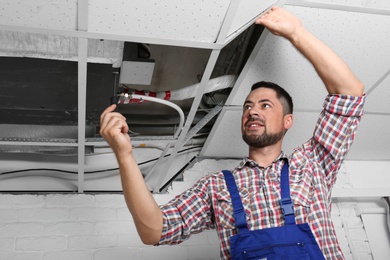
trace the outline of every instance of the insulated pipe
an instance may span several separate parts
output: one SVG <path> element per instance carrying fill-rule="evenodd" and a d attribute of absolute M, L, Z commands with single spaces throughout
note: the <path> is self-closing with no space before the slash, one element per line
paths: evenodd
<path fill-rule="evenodd" d="M 128 96 L 124 93 L 119 96 L 119 103 L 122 104 L 137 102 L 136 100 L 132 100 L 130 96 L 137 95 L 147 96 L 152 97 L 156 97 L 165 100 L 183 100 L 191 98 L 194 98 L 200 85 L 200 83 L 189 86 L 180 89 L 168 91 L 161 91 L 155 92 L 146 90 L 126 89 L 125 90 Z M 209 80 L 205 89 L 205 93 L 209 93 L 215 91 L 228 88 L 232 88 L 235 82 L 236 82 L 237 76 L 233 75 L 225 75 Z"/>
<path fill-rule="evenodd" d="M 176 110 L 178 113 L 180 117 L 179 127 L 178 128 L 174 134 L 174 138 L 177 138 L 179 134 L 183 127 L 184 123 L 184 113 L 180 107 L 172 102 L 158 98 L 154 97 L 146 96 L 136 94 L 132 94 L 130 98 L 134 99 L 138 99 L 141 103 L 144 99 L 145 100 L 162 104 L 170 107 Z"/>

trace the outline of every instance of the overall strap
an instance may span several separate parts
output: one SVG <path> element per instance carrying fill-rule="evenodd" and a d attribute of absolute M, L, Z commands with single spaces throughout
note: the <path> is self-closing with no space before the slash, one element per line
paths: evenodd
<path fill-rule="evenodd" d="M 289 225 L 296 224 L 295 220 L 294 209 L 292 201 L 290 196 L 289 177 L 289 167 L 287 159 L 284 159 L 285 162 L 282 169 L 280 180 L 281 198 L 279 202 L 280 202 L 280 206 L 281 206 L 285 221 L 285 225 Z"/>
<path fill-rule="evenodd" d="M 223 172 L 225 179 L 230 195 L 232 201 L 234 214 L 234 218 L 236 222 L 236 226 L 239 230 L 239 233 L 248 232 L 249 230 L 247 226 L 246 220 L 245 213 L 239 193 L 233 176 L 231 172 L 227 170 L 223 170 L 222 172 Z"/>

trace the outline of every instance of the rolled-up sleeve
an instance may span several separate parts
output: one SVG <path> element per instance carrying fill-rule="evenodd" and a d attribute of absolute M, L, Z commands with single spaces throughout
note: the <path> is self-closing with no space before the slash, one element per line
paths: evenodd
<path fill-rule="evenodd" d="M 198 233 L 206 229 L 213 228 L 211 204 L 208 192 L 207 177 L 203 177 L 191 188 L 176 197 L 165 205 L 159 206 L 163 214 L 163 226 L 161 238 L 158 245 L 169 244 L 171 245 L 180 243 L 189 238 L 191 234 Z"/>
<path fill-rule="evenodd" d="M 314 147 L 315 155 L 318 162 L 322 164 L 328 178 L 329 184 L 333 184 L 334 180 L 333 174 L 337 171 L 348 152 L 354 140 L 356 131 L 362 116 L 364 112 L 363 108 L 366 95 L 358 96 L 354 96 L 335 94 L 337 95 L 328 95 L 325 100 L 323 106 L 324 108 L 319 117 L 314 133 L 314 140 L 316 140 Z"/>

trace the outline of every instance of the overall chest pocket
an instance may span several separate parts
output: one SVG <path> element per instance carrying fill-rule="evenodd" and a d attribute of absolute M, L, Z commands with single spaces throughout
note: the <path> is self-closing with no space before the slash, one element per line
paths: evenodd
<path fill-rule="evenodd" d="M 253 250 L 244 251 L 242 254 L 242 259 L 247 260 L 310 260 L 309 255 L 303 243 L 290 243 L 288 244 L 282 244 L 269 246 Z"/>

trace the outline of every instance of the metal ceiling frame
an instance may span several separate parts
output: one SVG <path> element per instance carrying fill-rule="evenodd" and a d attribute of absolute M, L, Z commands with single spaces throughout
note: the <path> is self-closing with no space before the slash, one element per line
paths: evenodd
<path fill-rule="evenodd" d="M 189 131 L 206 88 L 212 72 L 222 48 L 228 44 L 235 37 L 228 37 L 228 32 L 237 11 L 237 8 L 241 0 L 231 0 L 216 40 L 214 43 L 204 42 L 165 39 L 141 37 L 133 35 L 124 35 L 88 32 L 88 0 L 78 0 L 77 13 L 77 30 L 52 29 L 2 24 L 0 26 L 0 30 L 41 34 L 55 35 L 69 37 L 73 37 L 78 39 L 78 140 L 75 141 L 55 142 L 46 141 L 42 142 L 36 142 L 28 140 L 4 140 L 0 141 L 1 145 L 14 145 L 33 146 L 37 145 L 60 146 L 77 146 L 78 150 L 78 193 L 84 193 L 85 145 L 107 146 L 107 142 L 99 140 L 88 140 L 85 136 L 86 103 L 88 39 L 98 39 L 122 41 L 137 42 L 164 45 L 197 48 L 208 49 L 212 50 L 211 54 L 195 97 L 183 128 L 178 138 L 165 139 L 167 146 L 174 145 L 169 160 L 164 169 L 160 169 L 157 173 L 153 173 L 149 179 L 151 191 L 159 192 L 160 185 L 164 180 L 170 177 L 169 170 L 179 150 L 184 146 L 187 141 L 186 136 Z M 237 36 L 252 24 L 248 23 L 236 31 L 235 34 Z M 142 140 L 143 144 L 148 140 Z"/>
<path fill-rule="evenodd" d="M 161 142 L 167 142 L 167 145 L 173 145 L 173 149 L 166 165 L 150 176 L 147 180 L 152 191 L 158 192 L 161 184 L 172 175 L 169 171 L 179 150 L 185 145 L 187 134 L 188 134 L 196 112 L 218 57 L 222 48 L 235 38 L 227 35 L 229 29 L 236 14 L 238 6 L 241 0 L 232 0 L 227 11 L 217 38 L 214 43 L 182 40 L 177 40 L 143 37 L 139 37 L 135 35 L 120 35 L 116 34 L 88 32 L 88 0 L 78 0 L 77 30 L 68 30 L 41 28 L 22 26 L 8 25 L 4 24 L 0 25 L 0 30 L 41 34 L 46 34 L 77 38 L 79 42 L 78 57 L 78 140 L 74 142 L 54 142 L 46 141 L 37 143 L 23 140 L 21 141 L 16 140 L 0 141 L 0 145 L 23 145 L 32 146 L 36 145 L 65 146 L 78 146 L 78 193 L 84 193 L 85 145 L 95 145 L 99 146 L 108 145 L 103 141 L 89 140 L 85 138 L 86 99 L 87 67 L 88 39 L 100 39 L 121 41 L 138 42 L 163 45 L 208 49 L 212 51 L 196 95 L 192 104 L 191 109 L 184 126 L 178 138 L 165 139 Z M 320 8 L 336 10 L 346 10 L 350 11 L 376 14 L 383 15 L 390 15 L 390 10 L 384 10 L 365 7 L 358 7 L 301 0 L 292 0 L 288 1 L 279 1 L 279 5 L 289 5 Z M 252 24 L 248 23 L 233 34 L 237 36 Z M 232 95 L 237 91 L 243 76 L 241 75 L 232 91 Z M 260 40 L 254 51 L 260 47 L 266 34 Z M 143 144 L 148 140 L 142 140 Z"/>

